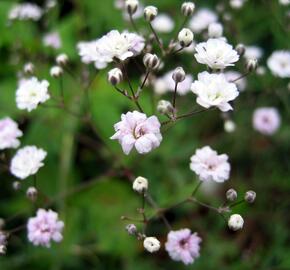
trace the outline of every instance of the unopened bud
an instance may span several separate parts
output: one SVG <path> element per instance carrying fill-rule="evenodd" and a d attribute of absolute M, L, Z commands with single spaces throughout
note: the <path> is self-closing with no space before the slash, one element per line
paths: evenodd
<path fill-rule="evenodd" d="M 256 197 L 256 192 L 255 192 L 251 190 L 246 192 L 244 197 L 245 201 L 249 203 L 253 203 L 255 201 Z"/>
<path fill-rule="evenodd" d="M 29 187 L 27 190 L 26 194 L 27 198 L 31 200 L 32 201 L 36 201 L 38 194 L 38 192 L 36 188 L 34 187 Z"/>
<path fill-rule="evenodd" d="M 184 69 L 181 67 L 177 67 L 174 71 L 172 77 L 173 80 L 177 83 L 179 83 L 185 80 L 185 76 L 186 76 Z"/>
<path fill-rule="evenodd" d="M 137 228 L 135 224 L 128 224 L 126 227 L 126 231 L 127 231 L 129 235 L 135 235 L 137 232 Z"/>
<path fill-rule="evenodd" d="M 237 192 L 233 189 L 229 189 L 226 193 L 226 197 L 228 201 L 235 201 L 237 198 Z"/>
<path fill-rule="evenodd" d="M 158 103 L 157 107 L 157 111 L 161 114 L 168 114 L 172 113 L 174 109 L 172 105 L 169 101 L 165 100 L 160 100 Z"/>
<path fill-rule="evenodd" d="M 223 33 L 223 26 L 219 23 L 211 23 L 208 27 L 208 34 L 210 38 L 218 38 L 222 37 Z"/>
<path fill-rule="evenodd" d="M 140 176 L 138 177 L 134 180 L 132 188 L 133 188 L 133 190 L 139 193 L 145 193 L 143 192 L 147 191 L 148 187 L 148 180 L 145 178 Z"/>
<path fill-rule="evenodd" d="M 154 6 L 147 6 L 146 8 L 145 6 L 144 12 L 144 16 L 145 20 L 150 22 L 154 20 L 158 14 L 158 9 Z"/>
<path fill-rule="evenodd" d="M 0 245 L 0 255 L 5 255 L 7 251 L 7 249 L 5 245 Z"/>
<path fill-rule="evenodd" d="M 143 245 L 146 250 L 151 253 L 157 252 L 160 248 L 160 242 L 157 238 L 153 237 L 146 237 L 144 240 Z"/>
<path fill-rule="evenodd" d="M 184 2 L 181 7 L 181 11 L 184 16 L 191 16 L 194 12 L 195 8 L 195 4 L 192 2 Z"/>
<path fill-rule="evenodd" d="M 27 62 L 24 66 L 24 72 L 29 75 L 33 74 L 34 72 L 34 64 L 30 62 L 28 64 Z"/>
<path fill-rule="evenodd" d="M 241 215 L 237 214 L 232 214 L 234 215 L 231 215 L 228 221 L 228 225 L 231 230 L 236 231 L 242 229 L 244 224 L 244 221 Z"/>
<path fill-rule="evenodd" d="M 240 56 L 243 56 L 246 50 L 245 46 L 242 44 L 238 44 L 235 49 Z"/>
<path fill-rule="evenodd" d="M 108 81 L 114 86 L 120 83 L 123 79 L 123 75 L 122 71 L 118 68 L 115 68 L 111 70 L 108 73 Z"/>
<path fill-rule="evenodd" d="M 178 36 L 178 40 L 181 46 L 183 47 L 187 47 L 191 45 L 193 41 L 194 36 L 193 32 L 189 29 L 188 28 L 184 28 L 179 32 Z"/>
<path fill-rule="evenodd" d="M 56 63 L 61 66 L 64 66 L 68 63 L 69 59 L 67 55 L 63 53 L 64 54 L 59 54 L 56 58 Z"/>
<path fill-rule="evenodd" d="M 257 59 L 248 59 L 246 63 L 246 70 L 249 72 L 256 70 L 258 66 L 258 62 Z"/>
<path fill-rule="evenodd" d="M 17 191 L 20 190 L 21 187 L 21 183 L 18 181 L 14 181 L 12 185 L 13 189 Z"/>
<path fill-rule="evenodd" d="M 236 130 L 236 126 L 235 122 L 234 122 L 231 120 L 226 120 L 224 123 L 224 130 L 229 133 L 231 133 L 235 131 Z"/>
<path fill-rule="evenodd" d="M 127 12 L 131 15 L 132 15 L 137 11 L 139 3 L 137 0 L 126 0 L 125 4 Z"/>
<path fill-rule="evenodd" d="M 160 61 L 157 55 L 156 54 L 146 53 L 143 59 L 143 62 L 146 68 L 150 70 L 152 70 L 157 69 L 160 63 Z"/>
<path fill-rule="evenodd" d="M 55 78 L 57 78 L 61 76 L 62 76 L 63 72 L 63 69 L 62 68 L 58 66 L 55 66 L 51 68 L 50 71 L 50 75 Z"/>

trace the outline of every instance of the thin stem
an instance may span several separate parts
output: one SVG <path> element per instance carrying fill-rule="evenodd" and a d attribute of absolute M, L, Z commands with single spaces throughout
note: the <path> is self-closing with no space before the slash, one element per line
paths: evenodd
<path fill-rule="evenodd" d="M 149 24 L 149 25 L 152 32 L 155 38 L 155 39 L 157 42 L 162 52 L 164 52 L 163 44 L 162 43 L 159 37 L 158 36 L 158 35 L 152 25 L 150 21 Z"/>
<path fill-rule="evenodd" d="M 192 193 L 192 197 L 194 197 L 199 189 L 203 182 L 201 181 L 199 181 Z"/>
<path fill-rule="evenodd" d="M 247 76 L 252 72 L 249 71 L 245 73 L 235 79 L 230 81 L 232 83 L 234 83 L 239 80 Z"/>
<path fill-rule="evenodd" d="M 134 19 L 133 18 L 133 14 L 129 13 L 129 16 L 130 22 L 134 30 L 134 31 L 138 33 L 139 31 L 136 24 L 135 23 Z"/>
<path fill-rule="evenodd" d="M 64 103 L 64 93 L 63 84 L 63 80 L 61 76 L 59 79 L 59 85 L 60 91 L 61 101 L 63 105 Z"/>
<path fill-rule="evenodd" d="M 114 88 L 120 93 L 129 99 L 132 100 L 132 99 L 128 94 L 126 91 L 122 90 L 116 86 Z"/>
<path fill-rule="evenodd" d="M 150 70 L 147 70 L 145 77 L 140 87 L 141 91 L 143 89 L 149 76 L 150 72 Z"/>
<path fill-rule="evenodd" d="M 219 213 L 219 209 L 217 208 L 202 202 L 201 202 L 194 197 L 190 197 L 192 198 L 189 198 L 189 202 L 190 201 L 204 207 Z"/>
<path fill-rule="evenodd" d="M 232 208 L 245 202 L 245 200 L 243 199 L 239 201 L 229 205 L 230 208 Z"/>
<path fill-rule="evenodd" d="M 174 93 L 172 102 L 174 110 L 176 107 L 176 100 L 177 92 L 178 82 L 176 82 L 175 85 Z"/>

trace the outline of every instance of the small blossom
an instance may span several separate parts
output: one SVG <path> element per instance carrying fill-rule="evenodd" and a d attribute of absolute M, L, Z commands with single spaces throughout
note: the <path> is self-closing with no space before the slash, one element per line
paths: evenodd
<path fill-rule="evenodd" d="M 222 24 L 214 22 L 215 23 L 211 23 L 208 27 L 208 34 L 210 38 L 218 38 L 222 37 L 223 33 L 223 28 Z"/>
<path fill-rule="evenodd" d="M 230 6 L 234 9 L 238 9 L 242 8 L 245 2 L 245 0 L 230 0 Z"/>
<path fill-rule="evenodd" d="M 237 191 L 233 189 L 229 189 L 226 193 L 226 197 L 228 201 L 232 201 L 231 202 L 236 200 L 238 196 Z"/>
<path fill-rule="evenodd" d="M 208 28 L 208 27 L 211 23 L 216 22 L 218 18 L 216 14 L 212 11 L 208 9 L 200 9 L 192 18 L 189 23 L 189 26 L 194 33 L 199 33 Z"/>
<path fill-rule="evenodd" d="M 272 135 L 277 131 L 280 126 L 280 122 L 281 122 L 279 113 L 277 109 L 276 108 L 268 107 L 264 107 L 262 108 L 256 109 L 253 115 L 253 125 L 254 129 L 265 135 Z"/>
<path fill-rule="evenodd" d="M 138 153 L 143 154 L 147 153 L 151 151 L 159 146 L 162 140 L 162 136 L 160 132 L 160 122 L 156 116 L 147 117 L 144 113 L 141 113 L 137 111 L 133 111 L 121 115 L 121 121 L 114 125 L 114 128 L 116 132 L 110 139 L 118 140 L 121 145 L 123 150 L 125 154 L 129 154 L 133 147 L 135 147 Z"/>
<path fill-rule="evenodd" d="M 260 47 L 254 46 L 246 46 L 245 49 L 244 57 L 248 60 L 251 59 L 257 59 L 257 60 L 261 59 L 263 55 L 263 51 Z"/>
<path fill-rule="evenodd" d="M 242 229 L 244 224 L 244 221 L 241 215 L 237 214 L 232 214 L 234 215 L 231 215 L 228 221 L 228 225 L 231 230 L 236 231 Z"/>
<path fill-rule="evenodd" d="M 174 110 L 173 106 L 172 106 L 171 102 L 170 102 L 166 100 L 160 100 L 158 103 L 157 108 L 158 112 L 162 114 L 169 114 L 173 112 Z"/>
<path fill-rule="evenodd" d="M 59 54 L 56 58 L 56 63 L 61 66 L 64 66 L 68 63 L 69 59 L 67 55 L 68 54 L 63 53 L 61 54 Z"/>
<path fill-rule="evenodd" d="M 125 5 L 126 9 L 129 14 L 133 14 L 137 11 L 139 3 L 137 0 L 126 0 Z"/>
<path fill-rule="evenodd" d="M 285 78 L 290 78 L 290 51 L 286 51 L 280 50 L 282 51 L 276 51 L 272 53 L 272 54 L 267 61 L 267 64 L 269 68 L 273 74 L 274 75 L 278 77 Z"/>
<path fill-rule="evenodd" d="M 242 44 L 238 44 L 235 48 L 235 49 L 240 56 L 243 56 L 245 53 L 246 49 L 244 45 Z"/>
<path fill-rule="evenodd" d="M 129 235 L 136 235 L 137 231 L 137 228 L 135 224 L 128 224 L 126 227 L 126 231 L 127 231 Z"/>
<path fill-rule="evenodd" d="M 9 148 L 15 148 L 19 147 L 20 143 L 20 140 L 19 142 L 18 137 L 20 137 L 23 135 L 22 131 L 18 129 L 18 127 L 17 123 L 10 118 L 8 117 L 6 117 L 0 120 L 0 150 L 6 149 Z"/>
<path fill-rule="evenodd" d="M 145 20 L 150 22 L 154 20 L 158 14 L 158 9 L 154 6 L 147 6 L 146 8 L 145 6 L 144 12 L 144 16 Z"/>
<path fill-rule="evenodd" d="M 147 191 L 148 187 L 148 180 L 145 178 L 140 176 L 136 178 L 133 183 L 133 190 L 139 193 L 145 193 L 143 192 Z"/>
<path fill-rule="evenodd" d="M 177 67 L 174 71 L 172 75 L 172 79 L 173 79 L 175 83 L 180 83 L 185 80 L 186 76 L 186 74 L 183 68 L 181 67 Z"/>
<path fill-rule="evenodd" d="M 61 242 L 63 238 L 62 231 L 64 227 L 64 222 L 60 221 L 56 212 L 49 210 L 39 209 L 36 216 L 29 219 L 27 224 L 28 236 L 29 241 L 33 243 L 36 246 L 50 247 L 52 241 L 57 242 Z"/>
<path fill-rule="evenodd" d="M 160 248 L 160 242 L 157 238 L 153 237 L 146 237 L 144 240 L 143 245 L 146 250 L 151 253 L 157 252 Z"/>
<path fill-rule="evenodd" d="M 160 64 L 160 61 L 157 55 L 155 54 L 148 53 L 144 55 L 143 62 L 146 68 L 150 70 L 154 70 L 158 68 Z"/>
<path fill-rule="evenodd" d="M 247 191 L 245 194 L 245 198 L 244 196 L 245 201 L 249 203 L 253 203 L 255 201 L 256 197 L 256 192 L 255 192 L 251 190 Z"/>
<path fill-rule="evenodd" d="M 45 35 L 43 39 L 43 44 L 48 47 L 50 47 L 54 49 L 58 49 L 61 48 L 62 44 L 61 38 L 58 32 L 53 32 Z"/>
<path fill-rule="evenodd" d="M 42 9 L 38 6 L 34 4 L 30 3 L 21 3 L 23 4 L 18 4 L 14 5 L 10 11 L 8 16 L 10 20 L 17 20 L 15 19 L 22 20 L 32 20 L 37 21 L 42 17 L 43 13 Z"/>
<path fill-rule="evenodd" d="M 166 14 L 160 14 L 152 21 L 152 25 L 155 31 L 162 33 L 170 33 L 174 28 L 174 22 L 171 17 Z"/>
<path fill-rule="evenodd" d="M 26 194 L 27 198 L 31 200 L 32 201 L 36 201 L 38 194 L 38 192 L 36 188 L 34 187 L 29 187 L 26 192 Z"/>
<path fill-rule="evenodd" d="M 221 39 L 210 39 L 206 42 L 203 42 L 196 45 L 196 54 L 194 55 L 198 63 L 205 64 L 208 66 L 213 69 L 223 69 L 227 67 L 228 66 L 233 66 L 235 65 L 233 64 L 239 60 L 239 56 L 232 46 Z"/>
<path fill-rule="evenodd" d="M 165 248 L 172 260 L 176 261 L 180 261 L 187 265 L 194 263 L 194 262 L 200 255 L 200 244 L 202 240 L 201 239 L 197 234 L 197 233 L 192 234 L 190 230 L 188 229 L 180 229 L 182 230 L 174 231 L 170 231 L 167 237 L 167 241 L 165 245 Z"/>
<path fill-rule="evenodd" d="M 231 120 L 226 120 L 224 124 L 224 130 L 229 133 L 231 133 L 235 131 L 236 130 L 236 126 L 235 122 L 234 122 Z"/>
<path fill-rule="evenodd" d="M 29 74 L 33 74 L 34 72 L 34 64 L 30 62 L 25 64 L 23 69 L 24 71 L 24 73 Z"/>
<path fill-rule="evenodd" d="M 229 179 L 230 173 L 230 165 L 228 161 L 228 157 L 226 154 L 218 155 L 219 154 L 208 146 L 196 150 L 195 155 L 191 156 L 190 169 L 198 175 L 201 181 L 214 181 L 220 183 L 225 181 Z"/>
<path fill-rule="evenodd" d="M 181 46 L 183 47 L 187 47 L 191 45 L 193 41 L 194 36 L 191 30 L 187 28 L 183 28 L 179 33 L 178 36 L 178 40 Z"/>
<path fill-rule="evenodd" d="M 184 2 L 181 7 L 181 11 L 183 15 L 187 17 L 190 16 L 194 13 L 195 8 L 195 4 L 192 2 Z"/>
<path fill-rule="evenodd" d="M 246 70 L 249 72 L 251 72 L 257 69 L 258 65 L 258 63 L 257 59 L 248 59 L 246 63 Z"/>
<path fill-rule="evenodd" d="M 36 174 L 40 168 L 44 165 L 43 161 L 45 158 L 47 154 L 43 149 L 35 147 L 36 146 L 27 146 L 18 150 L 13 158 L 12 158 L 10 166 L 10 172 L 15 176 L 18 178 L 23 179 L 27 178 L 28 176 Z"/>
<path fill-rule="evenodd" d="M 50 70 L 50 74 L 51 76 L 56 78 L 60 77 L 63 73 L 63 69 L 61 67 L 57 66 L 53 66 Z"/>
<path fill-rule="evenodd" d="M 122 71 L 118 68 L 115 68 L 111 70 L 108 73 L 108 80 L 111 84 L 115 86 L 116 85 L 120 83 L 123 79 L 123 75 Z"/>
<path fill-rule="evenodd" d="M 228 82 L 223 74 L 211 74 L 207 72 L 203 72 L 198 74 L 198 80 L 194 81 L 191 87 L 192 92 L 197 95 L 197 103 L 203 107 L 208 108 L 213 106 L 218 108 L 222 111 L 225 112 L 233 109 L 229 102 L 234 100 L 239 94 L 236 85 Z"/>
<path fill-rule="evenodd" d="M 38 104 L 43 103 L 50 98 L 48 91 L 48 87 L 49 85 L 48 81 L 44 80 L 40 81 L 37 78 L 34 77 L 20 81 L 18 89 L 16 91 L 16 99 L 17 107 L 22 110 L 25 109 L 30 112 L 38 106 Z"/>

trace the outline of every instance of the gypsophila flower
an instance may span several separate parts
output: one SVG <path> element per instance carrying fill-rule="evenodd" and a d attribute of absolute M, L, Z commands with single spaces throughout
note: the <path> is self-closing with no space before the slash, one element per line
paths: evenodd
<path fill-rule="evenodd" d="M 203 8 L 205 9 L 200 9 L 192 18 L 189 23 L 189 26 L 194 33 L 199 33 L 208 28 L 208 26 L 212 23 L 217 21 L 217 16 L 213 11 Z"/>
<path fill-rule="evenodd" d="M 245 2 L 245 0 L 230 0 L 230 2 L 229 2 L 231 7 L 235 9 L 239 9 L 242 8 Z"/>
<path fill-rule="evenodd" d="M 218 38 L 222 37 L 223 33 L 223 28 L 222 24 L 215 22 L 213 23 L 211 23 L 208 27 L 208 34 L 210 38 Z"/>
<path fill-rule="evenodd" d="M 290 78 L 290 51 L 282 50 L 278 51 L 276 51 L 272 53 L 272 54 L 267 61 L 267 64 L 269 68 L 273 74 L 274 75 L 278 77 L 285 78 Z"/>
<path fill-rule="evenodd" d="M 231 215 L 228 221 L 228 225 L 231 230 L 236 231 L 242 229 L 244 224 L 244 221 L 241 215 L 237 214 L 232 214 L 234 215 Z"/>
<path fill-rule="evenodd" d="M 265 135 L 272 135 L 277 131 L 280 126 L 280 122 L 281 122 L 279 113 L 277 109 L 272 107 L 262 107 L 264 108 L 259 108 L 254 111 L 253 118 L 253 125 L 254 129 Z"/>
<path fill-rule="evenodd" d="M 236 130 L 236 126 L 235 122 L 234 122 L 231 120 L 226 120 L 224 123 L 224 130 L 229 133 L 231 133 L 235 131 Z"/>
<path fill-rule="evenodd" d="M 211 74 L 207 72 L 203 72 L 198 74 L 198 80 L 194 81 L 191 87 L 192 92 L 196 94 L 197 98 L 196 100 L 198 104 L 205 108 L 209 108 L 213 106 L 218 108 L 222 111 L 225 112 L 233 109 L 229 102 L 234 100 L 239 94 L 236 85 L 233 83 L 229 83 L 226 78 L 223 74 Z"/>
<path fill-rule="evenodd" d="M 24 109 L 30 112 L 38 106 L 38 104 L 43 103 L 50 98 L 48 91 L 48 87 L 49 85 L 48 81 L 44 80 L 40 81 L 35 77 L 33 77 L 29 79 L 22 79 L 19 83 L 18 89 L 16 91 L 16 100 L 17 108 L 22 110 Z"/>
<path fill-rule="evenodd" d="M 157 238 L 153 237 L 146 237 L 144 240 L 143 245 L 146 250 L 151 253 L 157 252 L 160 248 L 160 242 Z"/>
<path fill-rule="evenodd" d="M 163 33 L 167 33 L 171 32 L 174 28 L 175 25 L 174 22 L 171 17 L 166 14 L 160 14 L 152 21 L 152 25 L 154 29 L 158 32 Z"/>
<path fill-rule="evenodd" d="M 22 4 L 18 4 L 14 5 L 10 11 L 8 16 L 10 20 L 17 20 L 15 19 L 22 20 L 32 20 L 37 21 L 42 17 L 43 13 L 42 9 L 38 6 L 34 4 L 30 3 L 20 3 Z"/>
<path fill-rule="evenodd" d="M 14 176 L 18 178 L 23 179 L 27 178 L 28 176 L 36 174 L 40 168 L 44 165 L 43 161 L 45 158 L 47 154 L 44 150 L 35 146 L 25 146 L 17 151 L 13 158 L 12 158 L 10 166 L 10 171 Z"/>
<path fill-rule="evenodd" d="M 145 178 L 140 176 L 138 177 L 134 180 L 132 188 L 133 188 L 133 190 L 139 193 L 143 193 L 143 192 L 147 191 L 148 187 L 148 180 Z"/>
<path fill-rule="evenodd" d="M 210 39 L 206 42 L 204 42 L 197 44 L 195 50 L 196 50 L 196 54 L 194 55 L 198 63 L 205 64 L 208 66 L 213 69 L 223 69 L 227 67 L 228 66 L 234 66 L 234 63 L 238 61 L 239 57 L 238 53 L 234 50 L 232 46 L 221 39 Z"/>
<path fill-rule="evenodd" d="M 260 47 L 254 46 L 246 46 L 245 49 L 244 57 L 248 60 L 251 59 L 257 59 L 257 60 L 261 59 L 263 55 L 263 51 Z"/>
<path fill-rule="evenodd" d="M 21 130 L 19 130 L 17 123 L 10 118 L 8 117 L 6 117 L 0 120 L 0 150 L 6 149 L 9 148 L 17 148 L 20 144 L 20 140 L 19 142 L 18 137 L 21 137 L 23 134 Z"/>
<path fill-rule="evenodd" d="M 23 69 L 24 73 L 29 74 L 33 74 L 34 72 L 34 68 L 35 70 L 34 64 L 30 62 L 29 62 L 25 64 Z"/>
<path fill-rule="evenodd" d="M 191 160 L 190 165 L 190 169 L 198 175 L 201 181 L 213 181 L 221 183 L 229 179 L 230 173 L 230 165 L 228 161 L 228 156 L 225 154 L 217 155 L 219 154 L 208 146 L 196 150 L 195 155 L 192 156 L 190 160 Z"/>
<path fill-rule="evenodd" d="M 63 73 L 63 69 L 61 67 L 57 66 L 53 66 L 50 70 L 50 74 L 51 76 L 56 78 L 61 76 Z"/>
<path fill-rule="evenodd" d="M 56 58 L 56 63 L 61 66 L 63 66 L 67 64 L 69 60 L 69 59 L 67 55 L 68 54 L 63 53 L 61 54 L 59 54 Z"/>
<path fill-rule="evenodd" d="M 169 232 L 167 237 L 167 241 L 165 245 L 165 248 L 172 260 L 176 261 L 180 261 L 184 263 L 186 265 L 192 264 L 200 255 L 200 244 L 202 240 L 201 239 L 196 232 L 192 234 L 190 230 L 188 229 L 180 229 L 182 230 L 175 231 L 171 231 Z"/>
<path fill-rule="evenodd" d="M 286 5 L 284 6 L 289 5 L 290 5 L 290 0 L 279 0 L 279 3 L 282 5 Z"/>
<path fill-rule="evenodd" d="M 241 78 L 240 77 L 242 76 L 242 74 L 238 72 L 234 71 L 226 71 L 224 74 L 228 82 L 231 82 L 235 80 L 237 80 L 234 82 L 235 83 L 237 87 L 240 92 L 245 90 L 246 86 L 247 86 L 247 82 L 245 78 Z M 239 78 L 240 78 L 241 79 L 237 79 Z"/>
<path fill-rule="evenodd" d="M 33 243 L 36 246 L 41 246 L 49 248 L 52 241 L 57 242 L 61 242 L 63 238 L 62 233 L 64 227 L 64 223 L 59 220 L 57 213 L 51 210 L 39 209 L 37 212 L 36 217 L 29 218 L 27 226 L 28 233 L 28 237 L 29 241 Z"/>
<path fill-rule="evenodd" d="M 50 47 L 54 49 L 58 49 L 61 48 L 62 44 L 61 38 L 58 32 L 53 32 L 46 34 L 43 38 L 43 44 L 48 47 Z"/>
<path fill-rule="evenodd" d="M 162 140 L 162 136 L 160 130 L 161 125 L 157 117 L 153 116 L 147 117 L 146 114 L 136 111 L 131 112 L 127 112 L 126 114 L 122 114 L 121 121 L 114 125 L 114 128 L 116 132 L 111 138 L 111 139 L 119 141 L 125 154 L 129 154 L 133 147 L 135 147 L 138 153 L 143 154 L 147 153 L 151 151 L 159 146 Z"/>

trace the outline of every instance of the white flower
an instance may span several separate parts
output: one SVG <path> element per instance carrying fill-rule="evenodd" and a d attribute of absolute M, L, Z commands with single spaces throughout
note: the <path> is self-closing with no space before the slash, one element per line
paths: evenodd
<path fill-rule="evenodd" d="M 208 34 L 210 38 L 218 38 L 222 37 L 223 33 L 223 28 L 222 24 L 214 22 L 215 23 L 211 23 L 208 27 Z"/>
<path fill-rule="evenodd" d="M 174 22 L 171 17 L 166 14 L 160 14 L 152 21 L 152 25 L 154 29 L 158 32 L 163 33 L 167 33 L 171 32 L 174 28 Z"/>
<path fill-rule="evenodd" d="M 239 9 L 242 8 L 245 2 L 245 0 L 230 0 L 230 6 L 235 9 Z"/>
<path fill-rule="evenodd" d="M 62 45 L 61 37 L 60 36 L 58 32 L 47 33 L 43 38 L 43 44 L 48 47 L 54 48 L 55 49 L 59 49 Z"/>
<path fill-rule="evenodd" d="M 267 62 L 267 64 L 273 75 L 283 78 L 290 78 L 290 51 L 286 51 L 280 50 L 282 51 L 276 51 L 272 53 Z"/>
<path fill-rule="evenodd" d="M 279 3 L 282 5 L 289 5 L 290 4 L 290 0 L 279 0 Z"/>
<path fill-rule="evenodd" d="M 14 5 L 10 11 L 8 16 L 10 20 L 16 20 L 14 19 L 23 20 L 32 20 L 36 21 L 40 19 L 42 17 L 43 13 L 42 9 L 38 6 L 34 4 L 30 3 L 21 3 L 23 4 L 18 4 Z"/>
<path fill-rule="evenodd" d="M 144 8 L 144 16 L 145 20 L 150 22 L 154 20 L 158 14 L 158 9 L 154 6 L 148 6 Z"/>
<path fill-rule="evenodd" d="M 139 193 L 144 193 L 142 192 L 147 191 L 148 187 L 148 180 L 145 178 L 140 176 L 136 178 L 133 183 L 133 187 L 132 185 L 133 190 Z"/>
<path fill-rule="evenodd" d="M 235 131 L 236 130 L 236 126 L 235 122 L 234 122 L 231 120 L 226 120 L 224 123 L 224 130 L 229 133 L 231 133 Z"/>
<path fill-rule="evenodd" d="M 178 40 L 181 46 L 183 47 L 187 47 L 191 45 L 193 41 L 194 37 L 194 35 L 191 30 L 187 28 L 183 28 L 179 33 L 178 36 Z"/>
<path fill-rule="evenodd" d="M 242 74 L 238 72 L 234 71 L 228 71 L 224 73 L 225 76 L 228 82 L 229 82 L 233 81 L 242 76 Z M 236 85 L 239 91 L 244 91 L 246 87 L 247 83 L 246 79 L 245 78 L 241 78 L 234 82 Z"/>
<path fill-rule="evenodd" d="M 239 94 L 236 85 L 233 83 L 229 83 L 226 78 L 223 74 L 211 74 L 207 72 L 203 72 L 198 74 L 198 80 L 194 81 L 191 87 L 192 92 L 197 95 L 197 103 L 203 107 L 208 108 L 214 106 L 218 108 L 222 111 L 225 112 L 233 109 L 229 102 L 234 100 Z"/>
<path fill-rule="evenodd" d="M 237 214 L 232 214 L 234 215 L 231 215 L 228 221 L 228 224 L 229 228 L 235 231 L 242 229 L 244 224 L 244 221 L 241 215 Z"/>
<path fill-rule="evenodd" d="M 63 73 L 63 69 L 61 67 L 57 66 L 53 66 L 50 70 L 50 75 L 53 77 L 60 77 Z"/>
<path fill-rule="evenodd" d="M 208 9 L 200 9 L 192 18 L 189 23 L 189 27 L 193 30 L 194 33 L 199 33 L 204 30 L 208 28 L 209 24 L 210 24 L 217 21 L 217 15 L 212 11 Z"/>
<path fill-rule="evenodd" d="M 8 117 L 6 117 L 0 120 L 0 150 L 1 150 L 9 148 L 17 148 L 20 144 L 20 140 L 19 142 L 18 137 L 20 137 L 23 135 L 22 131 L 18 129 L 18 127 L 17 123 L 10 118 Z"/>
<path fill-rule="evenodd" d="M 246 46 L 245 49 L 244 57 L 248 60 L 251 59 L 255 59 L 260 60 L 263 55 L 263 51 L 260 47 L 254 46 Z"/>
<path fill-rule="evenodd" d="M 196 173 L 201 181 L 214 181 L 218 183 L 221 183 L 229 179 L 230 173 L 230 165 L 228 161 L 228 157 L 226 154 L 218 155 L 219 154 L 208 146 L 196 150 L 195 155 L 191 156 L 190 169 Z"/>
<path fill-rule="evenodd" d="M 27 146 L 18 150 L 13 158 L 12 158 L 10 166 L 10 172 L 15 176 L 18 178 L 23 179 L 27 178 L 28 176 L 36 174 L 40 168 L 44 165 L 43 161 L 45 158 L 47 154 L 44 150 L 35 146 Z"/>
<path fill-rule="evenodd" d="M 17 107 L 20 109 L 25 109 L 30 112 L 31 111 L 36 108 L 38 104 L 43 103 L 50 98 L 48 91 L 49 82 L 45 80 L 39 81 L 38 80 L 38 79 L 34 77 L 31 78 L 26 80 L 26 79 L 20 81 L 18 89 L 16 91 L 16 99 Z"/>
<path fill-rule="evenodd" d="M 146 237 L 144 240 L 143 245 L 146 250 L 151 253 L 157 252 L 160 248 L 160 242 L 157 238 L 153 237 Z"/>
<path fill-rule="evenodd" d="M 58 65 L 63 66 L 67 64 L 69 60 L 69 59 L 67 55 L 68 54 L 63 53 L 61 54 L 60 54 L 56 57 L 56 61 Z"/>
<path fill-rule="evenodd" d="M 129 154 L 134 146 L 141 155 L 147 153 L 151 151 L 159 146 L 162 140 L 162 136 L 160 130 L 161 124 L 156 116 L 152 116 L 147 118 L 146 114 L 137 111 L 133 111 L 121 115 L 121 121 L 114 125 L 114 128 L 116 132 L 111 138 L 119 141 L 125 154 Z"/>
<path fill-rule="evenodd" d="M 233 62 L 234 63 L 239 60 L 239 56 L 237 52 L 233 49 L 232 45 L 231 45 L 227 43 L 222 39 L 210 39 L 206 42 L 204 42 L 197 44 L 195 50 L 196 50 L 196 54 L 194 55 L 198 63 L 205 64 L 208 66 L 213 69 L 223 69 L 228 66 L 234 66 Z"/>

